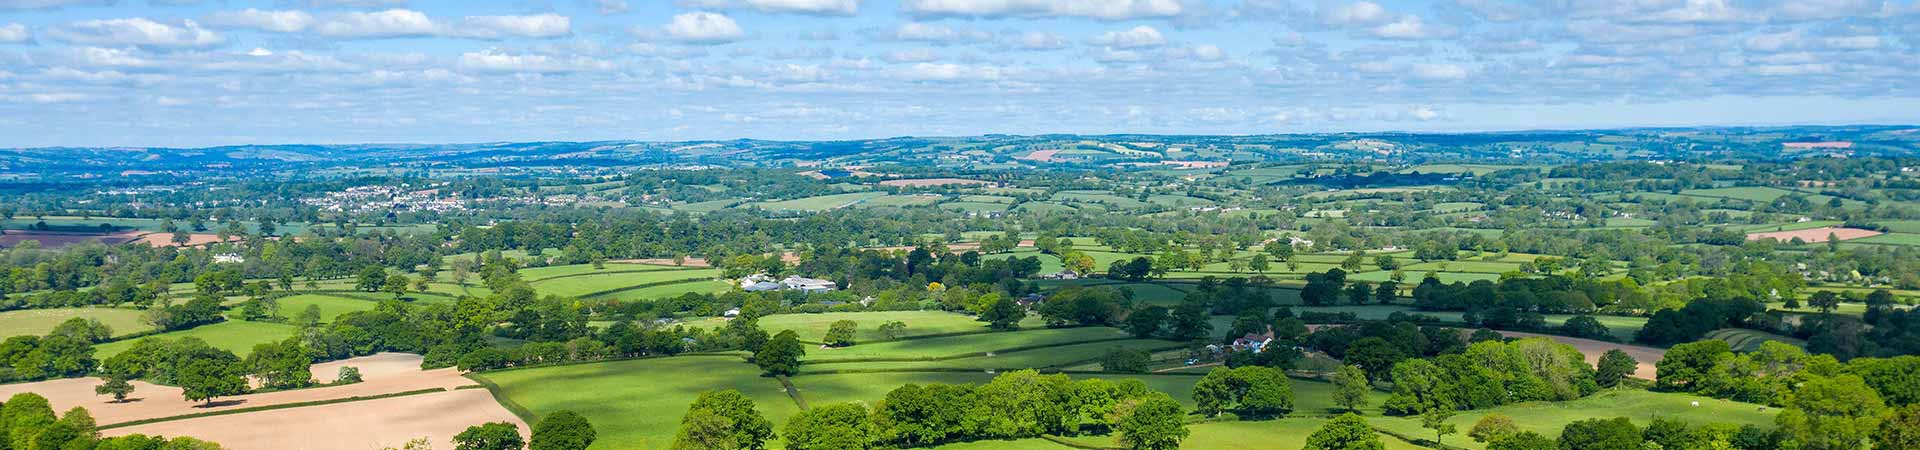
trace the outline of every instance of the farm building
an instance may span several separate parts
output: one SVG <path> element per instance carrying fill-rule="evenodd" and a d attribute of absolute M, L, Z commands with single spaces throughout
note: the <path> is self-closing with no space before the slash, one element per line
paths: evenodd
<path fill-rule="evenodd" d="M 775 282 L 770 276 L 763 274 L 756 274 L 741 278 L 738 285 L 744 290 L 752 292 L 783 290 L 795 290 L 809 293 L 833 291 L 838 289 L 837 284 L 830 280 L 815 279 L 797 276 L 790 276 Z"/>

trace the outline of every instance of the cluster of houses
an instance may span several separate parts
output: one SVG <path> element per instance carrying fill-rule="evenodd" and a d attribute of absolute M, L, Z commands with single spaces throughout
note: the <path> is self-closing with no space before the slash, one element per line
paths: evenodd
<path fill-rule="evenodd" d="M 739 279 L 738 284 L 743 290 L 751 292 L 791 290 L 812 293 L 833 291 L 838 289 L 837 284 L 830 280 L 807 278 L 794 275 L 776 281 L 771 276 L 764 274 L 755 274 Z"/>

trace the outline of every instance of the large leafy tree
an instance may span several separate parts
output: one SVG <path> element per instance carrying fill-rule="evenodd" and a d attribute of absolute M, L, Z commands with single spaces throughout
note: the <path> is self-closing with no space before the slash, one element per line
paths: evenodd
<path fill-rule="evenodd" d="M 1185 414 L 1180 404 L 1164 393 L 1141 399 L 1128 400 L 1127 406 L 1118 408 L 1124 411 L 1117 413 L 1125 416 L 1115 426 L 1115 431 L 1120 435 L 1118 440 L 1132 450 L 1171 450 L 1180 448 L 1180 443 L 1191 434 L 1184 424 Z"/>
<path fill-rule="evenodd" d="M 1792 397 L 1786 408 L 1776 418 L 1777 425 L 1789 434 L 1789 440 L 1804 450 L 1832 450 L 1864 448 L 1880 426 L 1887 409 L 1879 395 L 1858 376 L 1842 375 L 1834 377 L 1815 377 L 1802 384 Z"/>
<path fill-rule="evenodd" d="M 795 416 L 784 428 L 787 450 L 855 450 L 864 449 L 872 439 L 872 428 L 867 409 L 859 403 L 842 403 L 813 407 Z"/>
<path fill-rule="evenodd" d="M 1624 351 L 1617 349 L 1611 349 L 1602 355 L 1597 364 L 1597 369 L 1594 380 L 1602 387 L 1613 387 L 1635 372 L 1638 367 L 1638 361 Z"/>
<path fill-rule="evenodd" d="M 775 335 L 757 351 L 753 355 L 753 360 L 767 375 L 786 376 L 797 374 L 800 364 L 800 357 L 805 356 L 805 350 L 798 340 L 796 333 L 791 330 L 785 330 Z"/>
<path fill-rule="evenodd" d="M 560 410 L 543 417 L 533 425 L 529 450 L 584 450 L 597 439 L 597 433 L 591 424 L 583 417 L 569 410 Z"/>
<path fill-rule="evenodd" d="M 757 410 L 753 401 L 735 389 L 703 391 L 690 406 L 673 445 L 675 450 L 689 450 L 715 448 L 750 450 L 759 450 L 765 448 L 765 443 L 775 437 L 772 424 Z"/>
<path fill-rule="evenodd" d="M 189 401 L 204 401 L 210 403 L 216 398 L 243 394 L 249 389 L 245 376 L 247 371 L 239 358 L 226 351 L 210 352 L 209 357 L 185 362 L 179 370 L 177 382 L 182 389 L 184 398 Z"/>
<path fill-rule="evenodd" d="M 1590 419 L 1572 422 L 1565 427 L 1559 439 L 1560 447 L 1564 449 L 1595 450 L 1635 450 L 1641 448 L 1643 439 L 1642 430 L 1625 417 L 1612 419 Z"/>
<path fill-rule="evenodd" d="M 1378 436 L 1376 431 L 1372 428 L 1360 417 L 1351 413 L 1347 413 L 1328 421 L 1309 436 L 1306 444 L 1302 450 L 1384 450 L 1385 446 Z"/>
<path fill-rule="evenodd" d="M 513 423 L 503 422 L 494 422 L 472 426 L 454 436 L 455 450 L 521 450 L 525 444 L 517 428 Z"/>

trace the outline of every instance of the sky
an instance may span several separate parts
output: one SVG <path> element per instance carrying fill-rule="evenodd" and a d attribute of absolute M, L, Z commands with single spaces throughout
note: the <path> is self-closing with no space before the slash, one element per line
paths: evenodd
<path fill-rule="evenodd" d="M 1067 133 L 1245 134 L 1389 130 L 1435 132 L 1659 126 L 1920 123 L 1920 6 L 1913 0 L 1443 0 L 1436 1 L 1240 0 L 0 0 L 0 147 L 493 142 L 554 140 L 853 139 L 904 136 Z"/>

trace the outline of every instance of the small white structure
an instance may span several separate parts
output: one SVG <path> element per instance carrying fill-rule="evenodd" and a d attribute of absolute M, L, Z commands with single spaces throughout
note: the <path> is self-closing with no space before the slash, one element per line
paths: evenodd
<path fill-rule="evenodd" d="M 246 258 L 244 256 L 234 253 L 213 254 L 212 259 L 215 264 L 237 264 L 245 262 Z"/>
<path fill-rule="evenodd" d="M 732 318 L 736 317 L 740 315 L 740 308 L 733 308 L 724 312 L 723 316 L 727 318 Z"/>

